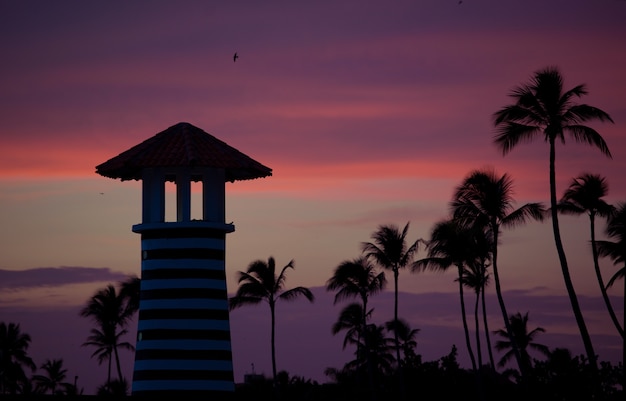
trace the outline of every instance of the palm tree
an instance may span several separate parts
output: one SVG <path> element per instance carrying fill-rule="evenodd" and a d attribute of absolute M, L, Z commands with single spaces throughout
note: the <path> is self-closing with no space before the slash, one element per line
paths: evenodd
<path fill-rule="evenodd" d="M 488 330 L 487 321 L 485 310 L 486 309 L 484 296 L 486 287 L 489 277 L 486 264 L 476 261 L 464 267 L 463 269 L 461 281 L 464 286 L 474 290 L 476 296 L 475 301 L 474 310 L 476 343 L 478 360 L 478 366 L 482 368 L 482 357 L 480 337 L 479 312 L 479 308 L 482 298 L 483 320 L 485 327 L 488 352 L 489 354 L 492 368 L 494 367 Z"/>
<path fill-rule="evenodd" d="M 528 312 L 522 316 L 520 311 L 510 316 L 511 327 L 513 331 L 515 340 L 522 358 L 522 362 L 526 371 L 530 371 L 532 367 L 532 359 L 529 353 L 529 349 L 533 349 L 545 356 L 549 356 L 550 352 L 548 347 L 535 341 L 536 336 L 540 333 L 546 332 L 544 328 L 538 327 L 529 331 L 528 324 Z M 493 332 L 504 339 L 496 342 L 495 346 L 498 351 L 506 351 L 498 363 L 499 367 L 504 367 L 514 356 L 512 337 L 509 334 L 508 330 L 504 329 L 500 329 Z"/>
<path fill-rule="evenodd" d="M 588 94 L 585 84 L 578 85 L 566 91 L 563 90 L 563 77 L 557 67 L 548 67 L 535 72 L 529 83 L 514 88 L 510 95 L 516 102 L 502 108 L 493 114 L 496 131 L 494 141 L 504 154 L 509 153 L 518 143 L 531 141 L 542 134 L 549 147 L 550 210 L 555 244 L 565 284 L 573 311 L 587 355 L 593 369 L 597 370 L 596 355 L 578 301 L 571 278 L 561 238 L 558 219 L 555 159 L 556 140 L 565 141 L 565 134 L 575 141 L 597 147 L 604 155 L 611 157 L 609 149 L 601 135 L 595 130 L 583 123 L 593 120 L 614 122 L 610 116 L 600 109 L 584 104 L 576 104 L 573 99 Z"/>
<path fill-rule="evenodd" d="M 24 369 L 29 367 L 33 372 L 37 369 L 33 361 L 28 355 L 27 351 L 31 341 L 30 335 L 21 332 L 19 324 L 0 322 L 0 394 L 16 394 L 22 386 L 28 382 Z"/>
<path fill-rule="evenodd" d="M 476 372 L 477 368 L 475 356 L 471 344 L 468 326 L 464 297 L 463 285 L 461 279 L 464 267 L 467 263 L 471 263 L 476 259 L 475 246 L 474 248 L 476 226 L 462 226 L 458 220 L 451 219 L 447 220 L 443 220 L 435 224 L 431 231 L 430 238 L 427 243 L 426 247 L 427 251 L 427 257 L 419 260 L 413 266 L 414 271 L 421 269 L 444 271 L 454 265 L 457 269 L 457 280 L 459 284 L 459 291 L 462 319 L 466 344 L 472 365 L 473 370 Z"/>
<path fill-rule="evenodd" d="M 385 326 L 373 324 L 368 324 L 362 334 L 363 342 L 368 344 L 367 348 L 363 346 L 357 348 L 368 355 L 357 355 L 356 359 L 347 363 L 345 368 L 359 370 L 363 369 L 363 365 L 367 361 L 371 361 L 375 373 L 372 388 L 376 388 L 376 385 L 378 377 L 390 374 L 392 370 L 394 359 L 392 352 L 394 340 L 384 336 Z"/>
<path fill-rule="evenodd" d="M 358 303 L 350 303 L 341 310 L 338 320 L 332 325 L 331 330 L 332 334 L 335 335 L 342 331 L 346 330 L 343 343 L 343 349 L 345 349 L 348 344 L 356 344 L 358 346 L 362 341 L 362 337 L 365 331 L 365 326 L 363 322 L 367 322 L 373 311 L 373 308 L 366 312 L 364 312 L 362 305 Z M 360 350 L 357 349 L 356 355 L 359 355 Z M 365 321 L 363 318 L 365 315 Z"/>
<path fill-rule="evenodd" d="M 408 266 L 413 264 L 413 259 L 418 250 L 419 240 L 407 245 L 407 236 L 409 225 L 408 221 L 401 232 L 398 227 L 394 225 L 381 225 L 372 235 L 373 242 L 366 242 L 362 243 L 362 248 L 365 253 L 367 258 L 371 258 L 377 262 L 381 267 L 392 271 L 394 276 L 394 321 L 398 321 L 398 280 L 400 270 Z M 396 346 L 396 360 L 400 362 L 400 350 L 397 333 L 394 333 Z"/>
<path fill-rule="evenodd" d="M 490 276 L 487 269 L 491 258 L 491 251 L 493 247 L 491 235 L 485 230 L 481 230 L 477 228 L 473 231 L 473 248 L 475 252 L 475 259 L 470 261 L 464 266 L 461 279 L 463 284 L 467 287 L 474 290 L 476 297 L 474 310 L 478 361 L 478 366 L 482 368 L 482 357 L 479 333 L 479 317 L 478 313 L 479 301 L 482 307 L 483 322 L 490 364 L 491 369 L 495 369 L 488 326 L 485 295 Z"/>
<path fill-rule="evenodd" d="M 502 294 L 498 265 L 498 248 L 500 231 L 501 227 L 514 227 L 525 223 L 530 219 L 543 221 L 545 210 L 540 203 L 527 203 L 516 209 L 514 208 L 513 189 L 513 179 L 506 173 L 499 177 L 493 169 L 473 170 L 456 189 L 451 205 L 454 217 L 464 224 L 475 225 L 491 233 L 491 257 L 496 293 L 504 322 L 512 342 L 512 347 L 521 373 L 523 378 L 525 371 L 517 347 Z"/>
<path fill-rule="evenodd" d="M 386 280 L 384 272 L 376 272 L 376 268 L 366 257 L 362 256 L 355 259 L 344 261 L 337 266 L 332 277 L 327 282 L 327 290 L 337 290 L 334 300 L 334 304 L 344 299 L 356 297 L 360 297 L 362 306 L 361 309 L 362 316 L 360 325 L 362 329 L 358 331 L 359 335 L 364 332 L 367 322 L 368 315 L 367 310 L 369 296 L 376 294 L 382 291 L 386 284 Z M 371 384 L 373 372 L 371 364 L 368 361 L 367 366 Z M 367 344 L 358 338 L 357 341 L 358 346 L 363 345 L 367 347 Z M 357 354 L 361 354 L 361 350 L 357 350 Z M 368 352 L 363 353 L 368 357 Z"/>
<path fill-rule="evenodd" d="M 92 353 L 91 357 L 97 357 L 99 365 L 108 361 L 107 376 L 107 383 L 112 383 L 111 374 L 113 356 L 115 358 L 118 377 L 117 381 L 123 381 L 126 379 L 122 375 L 118 352 L 119 349 L 125 349 L 130 351 L 134 351 L 134 347 L 130 342 L 122 341 L 122 337 L 129 332 L 125 329 L 117 331 L 113 326 L 107 326 L 100 329 L 94 328 L 90 330 L 91 334 L 87 337 L 87 341 L 82 344 L 84 346 L 93 346 L 97 349 Z"/>
<path fill-rule="evenodd" d="M 585 213 L 589 214 L 590 224 L 591 246 L 595 272 L 604 302 L 611 318 L 620 335 L 624 338 L 624 331 L 620 324 L 614 311 L 606 290 L 599 265 L 595 234 L 595 217 L 598 216 L 608 218 L 613 214 L 616 208 L 605 202 L 602 198 L 608 194 L 608 185 L 605 178 L 594 174 L 583 174 L 573 179 L 557 206 L 559 211 L 564 214 L 568 214 L 579 215 Z"/>
<path fill-rule="evenodd" d="M 369 295 L 374 295 L 382 291 L 386 284 L 386 280 L 384 272 L 377 272 L 375 266 L 369 262 L 367 258 L 363 256 L 355 259 L 343 261 L 336 267 L 333 275 L 327 282 L 326 288 L 331 291 L 338 290 L 334 299 L 334 304 L 342 300 L 356 297 L 360 297 L 362 306 L 363 314 L 362 319 L 364 326 L 366 323 L 366 313 Z"/>
<path fill-rule="evenodd" d="M 131 312 L 126 306 L 125 299 L 118 294 L 114 286 L 109 284 L 103 289 L 97 291 L 89 300 L 87 304 L 80 312 L 81 316 L 90 318 L 97 324 L 97 328 L 91 329 L 91 334 L 82 346 L 96 346 L 96 351 L 91 355 L 98 357 L 99 364 L 108 359 L 108 371 L 107 382 L 111 382 L 111 358 L 114 357 L 119 381 L 123 380 L 118 350 L 121 348 L 130 350 L 134 350 L 134 346 L 130 343 L 121 341 L 121 337 L 128 333 L 124 328 L 132 316 Z"/>
<path fill-rule="evenodd" d="M 615 241 L 597 241 L 599 255 L 608 257 L 613 261 L 615 266 L 621 266 L 617 272 L 613 275 L 607 284 L 607 288 L 610 287 L 619 279 L 623 280 L 623 324 L 626 328 L 626 202 L 622 202 L 617 205 L 614 213 L 609 219 L 605 230 L 607 235 Z M 626 340 L 623 339 L 622 356 L 623 379 L 626 384 Z"/>
<path fill-rule="evenodd" d="M 63 359 L 54 359 L 52 360 L 48 359 L 39 367 L 45 371 L 45 375 L 33 375 L 33 381 L 37 383 L 37 388 L 45 393 L 56 394 L 59 386 L 66 388 L 69 388 L 73 384 L 64 382 L 68 370 L 63 368 Z"/>
<path fill-rule="evenodd" d="M 394 338 L 398 338 L 399 342 L 399 346 L 402 351 L 404 358 L 398 362 L 406 366 L 408 363 L 416 358 L 414 350 L 417 345 L 416 337 L 420 330 L 421 329 L 412 329 L 407 321 L 403 319 L 399 319 L 398 321 L 391 320 L 385 323 L 386 330 L 394 333 Z"/>
<path fill-rule="evenodd" d="M 235 295 L 229 299 L 229 309 L 233 310 L 241 306 L 257 304 L 263 301 L 267 302 L 270 308 L 271 320 L 271 347 L 273 380 L 275 384 L 277 372 L 276 367 L 275 342 L 275 309 L 277 300 L 291 301 L 303 296 L 311 302 L 314 302 L 314 295 L 309 289 L 301 286 L 283 291 L 286 279 L 286 272 L 288 268 L 295 269 L 293 260 L 283 267 L 278 275 L 276 273 L 275 258 L 269 257 L 268 261 L 256 260 L 250 263 L 246 272 L 239 271 L 237 274 L 239 286 Z"/>

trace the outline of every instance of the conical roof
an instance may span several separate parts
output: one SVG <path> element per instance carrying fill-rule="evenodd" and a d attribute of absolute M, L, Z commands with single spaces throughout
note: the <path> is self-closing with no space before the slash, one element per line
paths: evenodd
<path fill-rule="evenodd" d="M 224 168 L 226 181 L 247 180 L 271 176 L 272 170 L 197 127 L 185 122 L 180 122 L 101 164 L 96 167 L 96 173 L 109 178 L 119 178 L 123 180 L 141 180 L 143 169 L 155 167 L 203 167 Z"/>

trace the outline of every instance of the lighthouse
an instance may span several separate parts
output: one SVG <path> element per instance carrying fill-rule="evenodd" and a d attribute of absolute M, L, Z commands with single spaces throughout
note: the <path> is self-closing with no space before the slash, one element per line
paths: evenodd
<path fill-rule="evenodd" d="M 225 183 L 271 176 L 272 170 L 197 127 L 184 122 L 172 126 L 97 166 L 96 173 L 114 179 L 142 181 L 142 223 L 132 226 L 132 231 L 141 235 L 141 283 L 132 389 L 132 396 L 178 395 L 192 398 L 233 394 L 234 382 L 225 263 L 225 235 L 234 231 L 234 224 L 225 222 Z M 166 182 L 174 182 L 176 190 L 176 221 L 166 221 Z M 202 218 L 192 219 L 192 183 L 202 183 Z"/>

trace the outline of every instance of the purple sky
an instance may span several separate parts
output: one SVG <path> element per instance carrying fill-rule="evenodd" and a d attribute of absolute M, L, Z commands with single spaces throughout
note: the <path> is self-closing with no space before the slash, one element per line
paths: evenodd
<path fill-rule="evenodd" d="M 562 70 L 566 88 L 585 83 L 590 93 L 579 101 L 599 107 L 611 115 L 616 124 L 592 123 L 608 143 L 614 159 L 605 158 L 597 149 L 569 142 L 557 148 L 557 186 L 560 194 L 575 175 L 586 172 L 604 175 L 609 183 L 609 203 L 626 201 L 626 75 L 626 2 L 617 0 L 441 1 L 318 1 L 305 4 L 284 1 L 206 2 L 201 1 L 15 2 L 0 0 L 0 199 L 0 321 L 17 321 L 33 337 L 32 354 L 39 365 L 46 358 L 63 357 L 71 376 L 77 374 L 89 393 L 103 380 L 103 371 L 80 345 L 88 335 L 89 325 L 75 313 L 96 290 L 128 274 L 139 274 L 140 239 L 130 228 L 141 220 L 140 183 L 107 179 L 95 174 L 95 166 L 176 123 L 186 120 L 273 169 L 272 177 L 227 185 L 226 214 L 237 230 L 227 236 L 226 263 L 229 291 L 236 291 L 235 273 L 253 260 L 274 256 L 278 264 L 297 261 L 287 284 L 321 288 L 341 261 L 359 256 L 359 243 L 368 240 L 379 224 L 410 224 L 409 239 L 427 238 L 434 223 L 445 217 L 452 191 L 471 170 L 488 166 L 514 177 L 517 203 L 548 202 L 548 146 L 540 141 L 521 145 L 505 157 L 493 145 L 492 113 L 510 102 L 509 91 L 541 68 L 554 65 Z M 503 233 L 500 255 L 501 279 L 510 311 L 529 312 L 531 322 L 548 330 L 542 337 L 548 345 L 569 344 L 575 354 L 583 351 L 566 298 L 549 223 L 533 223 Z M 465 359 L 454 274 L 406 273 L 401 276 L 401 313 L 420 331 L 418 352 L 431 359 L 444 356 L 454 342 Z M 300 351 L 279 350 L 278 367 L 323 380 L 319 367 L 340 366 L 351 355 L 340 352 L 342 338 L 330 336 L 330 326 L 340 311 L 321 296 L 314 306 L 303 301 L 283 306 L 282 341 Z M 588 245 L 588 220 L 584 216 L 562 218 L 563 238 L 574 282 L 595 348 L 603 359 L 618 361 L 616 333 L 601 306 Z M 232 313 L 236 377 L 241 378 L 254 362 L 257 371 L 269 372 L 269 348 L 262 313 L 241 309 Z M 503 326 L 494 303 L 490 323 L 493 329 Z M 610 289 L 617 312 L 621 313 L 622 292 Z M 617 269 L 605 259 L 601 268 L 607 280 Z M 381 300 L 380 321 L 387 320 L 392 309 Z M 307 337 L 313 326 L 327 334 Z M 319 317 L 307 325 L 301 318 L 312 315 Z M 435 318 L 445 316 L 445 329 Z M 600 222 L 597 236 L 605 239 Z"/>

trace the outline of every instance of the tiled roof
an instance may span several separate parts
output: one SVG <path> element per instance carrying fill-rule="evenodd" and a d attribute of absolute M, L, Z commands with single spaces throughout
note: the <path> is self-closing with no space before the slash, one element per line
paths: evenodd
<path fill-rule="evenodd" d="M 188 123 L 180 122 L 101 164 L 96 167 L 96 173 L 109 178 L 119 178 L 123 180 L 140 180 L 142 176 L 142 170 L 151 167 L 206 167 L 225 168 L 226 181 L 245 180 L 265 177 L 272 175 L 272 170 L 204 131 Z"/>

